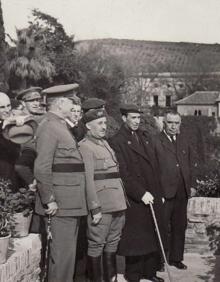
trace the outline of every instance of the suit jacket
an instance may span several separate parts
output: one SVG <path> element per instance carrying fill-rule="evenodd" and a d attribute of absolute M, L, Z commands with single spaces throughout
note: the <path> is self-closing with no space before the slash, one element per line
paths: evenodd
<path fill-rule="evenodd" d="M 158 250 L 158 241 L 155 233 L 155 229 L 149 205 L 145 205 L 141 200 L 144 194 L 148 191 L 154 196 L 154 208 L 158 222 L 162 237 L 164 237 L 163 215 L 162 192 L 158 179 L 157 172 L 157 165 L 153 150 L 150 144 L 150 141 L 142 130 L 138 130 L 137 132 L 139 143 L 133 138 L 131 131 L 130 132 L 123 124 L 117 134 L 110 139 L 110 144 L 114 150 L 119 163 L 120 173 L 130 205 L 128 207 L 126 211 L 126 222 L 122 233 L 122 237 L 119 246 L 119 254 L 131 256 L 138 255 L 144 255 Z"/>
<path fill-rule="evenodd" d="M 65 120 L 50 112 L 48 112 L 38 127 L 36 135 L 36 146 L 37 156 L 34 167 L 34 174 L 38 184 L 38 191 L 36 201 L 36 212 L 40 214 L 44 214 L 43 205 L 47 204 L 53 201 L 56 201 L 58 205 L 58 209 L 57 216 L 81 216 L 87 214 L 87 209 L 85 185 L 85 175 L 83 171 L 77 172 L 68 168 L 75 164 L 83 165 L 82 158 L 74 138 L 68 130 Z M 53 168 L 57 165 L 65 166 L 59 172 Z"/>
<path fill-rule="evenodd" d="M 179 175 L 183 180 L 184 188 L 188 197 L 190 196 L 190 188 L 192 184 L 193 180 L 192 173 L 192 168 L 196 165 L 194 162 L 193 151 L 191 147 L 183 134 L 178 134 L 176 140 L 176 144 L 173 144 L 168 138 L 166 134 L 162 131 L 159 135 L 155 136 L 152 140 L 155 152 L 156 157 L 158 162 L 159 171 L 158 175 L 160 178 L 161 184 L 164 191 L 165 198 L 173 198 L 176 194 L 178 186 L 179 180 Z"/>

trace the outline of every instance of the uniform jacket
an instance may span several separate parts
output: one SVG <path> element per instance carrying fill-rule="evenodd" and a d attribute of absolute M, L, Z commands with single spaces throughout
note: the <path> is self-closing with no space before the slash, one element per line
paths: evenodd
<path fill-rule="evenodd" d="M 117 177 L 118 178 L 95 179 L 97 175 L 99 176 L 110 175 L 110 173 L 119 173 L 118 164 L 115 155 L 113 151 L 105 139 L 99 140 L 87 135 L 79 144 L 82 155 L 84 160 L 85 166 L 86 182 L 88 194 L 90 198 L 95 198 L 95 201 L 90 201 L 89 209 L 91 210 L 101 206 L 101 212 L 105 213 L 124 210 L 126 209 L 125 195 L 123 190 L 121 178 Z"/>
<path fill-rule="evenodd" d="M 68 130 L 65 120 L 64 120 L 55 114 L 48 112 L 38 127 L 36 135 L 36 146 L 37 156 L 34 167 L 34 174 L 38 184 L 38 190 L 36 202 L 36 212 L 40 214 L 44 214 L 43 205 L 56 200 L 59 210 L 58 208 L 57 216 L 81 216 L 87 214 L 87 210 L 85 186 L 85 176 L 84 172 L 75 172 L 70 166 L 76 164 L 83 166 L 82 158 L 74 138 Z M 65 167 L 60 171 L 55 170 L 56 166 L 60 167 L 60 165 Z"/>
<path fill-rule="evenodd" d="M 162 237 L 164 229 L 162 215 L 163 215 L 162 192 L 158 179 L 157 170 L 157 165 L 153 150 L 148 139 L 143 131 L 137 129 L 136 134 L 138 135 L 139 143 L 135 141 L 131 131 L 130 131 L 123 124 L 118 133 L 110 140 L 110 144 L 114 150 L 119 163 L 120 173 L 130 205 L 127 209 L 126 214 L 126 221 L 121 240 L 119 244 L 119 254 L 127 256 L 144 255 L 158 250 L 158 242 L 152 217 L 149 205 L 145 205 L 141 200 L 144 194 L 148 191 L 154 196 L 154 207 Z"/>
<path fill-rule="evenodd" d="M 162 131 L 159 135 L 153 138 L 153 144 L 155 152 L 156 157 L 158 162 L 160 181 L 164 192 L 165 198 L 173 198 L 177 192 L 178 184 L 178 178 L 179 172 L 183 180 L 185 189 L 188 196 L 190 196 L 190 188 L 192 184 L 193 180 L 192 174 L 194 163 L 193 151 L 191 147 L 186 139 L 183 134 L 178 134 L 176 138 L 176 144 L 173 144 L 168 138 L 166 134 Z"/>

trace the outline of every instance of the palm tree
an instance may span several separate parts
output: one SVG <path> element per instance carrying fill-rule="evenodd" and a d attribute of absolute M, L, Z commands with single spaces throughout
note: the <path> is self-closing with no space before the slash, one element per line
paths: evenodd
<path fill-rule="evenodd" d="M 41 84 L 45 82 L 51 81 L 53 76 L 55 73 L 55 69 L 54 67 L 42 50 L 43 50 L 42 46 L 44 42 L 43 35 L 30 28 L 16 30 L 17 35 L 17 39 L 15 40 L 10 37 L 11 41 L 15 44 L 15 47 L 11 49 L 9 68 L 10 78 L 9 82 L 12 89 L 20 90 L 32 86 Z"/>

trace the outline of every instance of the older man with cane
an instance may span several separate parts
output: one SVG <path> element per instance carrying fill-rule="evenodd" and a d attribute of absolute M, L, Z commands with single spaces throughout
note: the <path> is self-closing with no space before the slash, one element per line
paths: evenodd
<path fill-rule="evenodd" d="M 122 116 L 123 124 L 118 132 L 111 140 L 110 143 L 116 154 L 117 159 L 119 163 L 120 173 L 130 205 L 126 212 L 126 222 L 122 233 L 122 237 L 119 246 L 119 254 L 125 256 L 125 278 L 130 282 L 139 282 L 142 278 L 146 278 L 151 281 L 156 282 L 165 281 L 156 275 L 157 270 L 159 269 L 160 249 L 149 204 L 153 204 L 162 238 L 164 232 L 162 192 L 157 174 L 157 165 L 154 153 L 151 146 L 150 141 L 145 132 L 139 130 L 141 111 L 136 105 L 123 105 L 120 109 Z"/>

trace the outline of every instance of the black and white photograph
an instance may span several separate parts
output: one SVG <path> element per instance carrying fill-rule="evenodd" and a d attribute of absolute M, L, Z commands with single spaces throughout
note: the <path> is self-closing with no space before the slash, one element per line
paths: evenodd
<path fill-rule="evenodd" d="M 220 31 L 220 0 L 20 0 L 0 0 L 0 282 L 220 282 Z"/>

